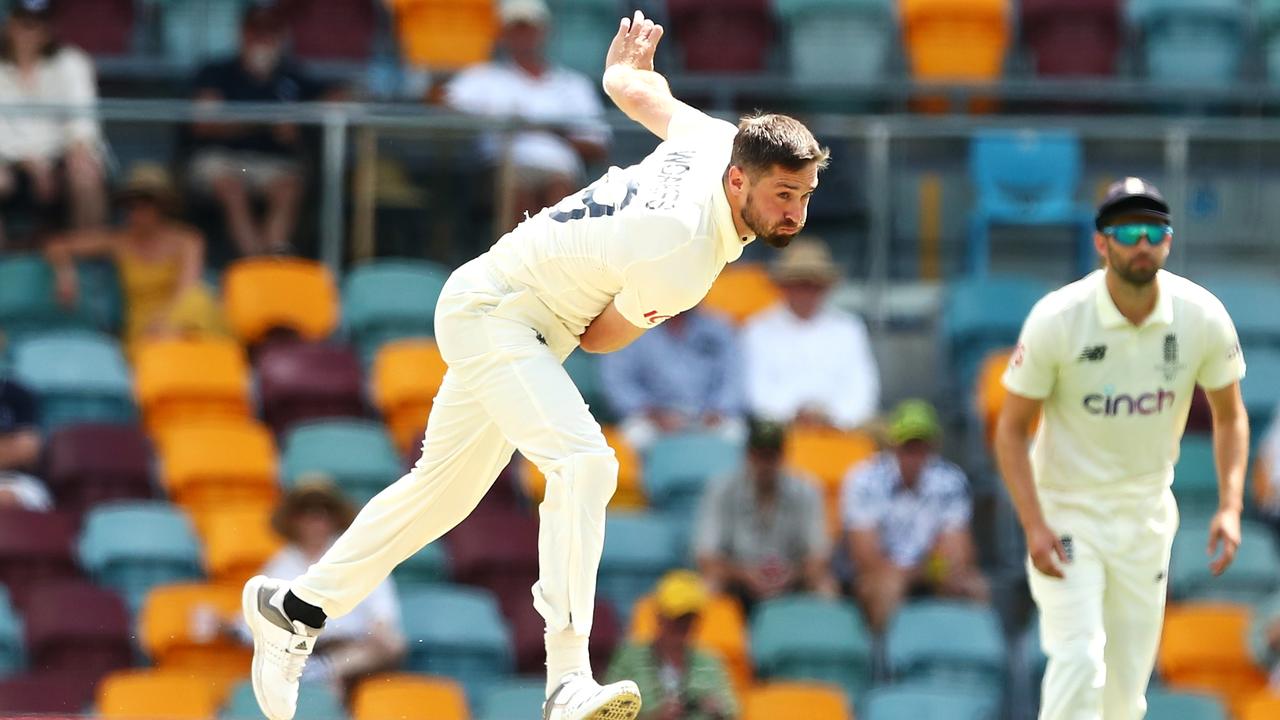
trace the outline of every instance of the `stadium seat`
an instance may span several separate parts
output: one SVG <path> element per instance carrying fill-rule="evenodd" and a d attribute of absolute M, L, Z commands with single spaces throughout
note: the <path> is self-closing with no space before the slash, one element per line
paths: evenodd
<path fill-rule="evenodd" d="M 1227 720 L 1226 710 L 1219 699 L 1209 694 L 1150 689 L 1147 694 L 1148 707 L 1146 716 L 1147 720 Z"/>
<path fill-rule="evenodd" d="M 41 255 L 7 254 L 0 259 L 0 329 L 13 341 L 30 332 L 45 332 L 58 329 L 80 329 L 113 332 L 119 329 L 123 312 L 123 302 L 114 266 L 108 262 L 90 261 L 77 263 L 80 291 L 76 306 L 68 309 L 56 300 L 53 270 Z"/>
<path fill-rule="evenodd" d="M 122 600 L 115 593 L 80 580 L 54 580 L 37 585 L 27 590 L 23 615 L 29 667 L 33 670 L 61 670 L 99 676 L 130 665 L 132 660 L 132 634 L 129 614 Z"/>
<path fill-rule="evenodd" d="M 392 340 L 428 337 L 434 335 L 434 312 L 441 291 L 450 271 L 446 268 L 433 262 L 400 260 L 389 261 L 378 260 L 354 268 L 344 279 L 342 293 L 343 327 L 351 342 L 355 345 L 366 364 L 372 361 L 381 347 Z"/>
<path fill-rule="evenodd" d="M 1280 716 L 1280 694 L 1273 692 L 1261 692 L 1250 698 L 1244 705 L 1240 720 L 1271 720 Z"/>
<path fill-rule="evenodd" d="M 823 497 L 828 519 L 828 527 L 834 534 L 840 530 L 839 498 L 844 477 L 852 467 L 872 457 L 877 450 L 875 439 L 866 433 L 809 428 L 796 426 L 788 431 L 784 451 L 784 459 L 787 465 L 811 476 L 816 480 Z"/>
<path fill-rule="evenodd" d="M 703 611 L 697 626 L 694 630 L 694 641 L 697 646 L 715 651 L 724 662 L 736 690 L 740 694 L 746 691 L 752 680 L 752 672 L 746 623 L 741 606 L 734 598 L 724 595 L 715 595 Z M 638 600 L 633 607 L 631 619 L 630 640 L 638 642 L 651 642 L 657 631 L 657 612 L 653 595 L 646 595 Z"/>
<path fill-rule="evenodd" d="M 490 59 L 498 28 L 495 4 L 488 0 L 391 0 L 389 4 L 393 11 L 402 59 L 406 64 L 445 72 L 458 70 Z"/>
<path fill-rule="evenodd" d="M 1086 274 L 1097 265 L 1093 243 L 1093 210 L 1075 200 L 1082 174 L 1082 148 L 1078 137 L 1070 131 L 1017 129 L 977 131 L 970 145 L 970 176 L 975 188 L 976 196 L 972 212 L 967 264 L 968 273 L 978 276 L 988 274 L 991 265 L 990 228 L 994 225 L 1019 226 L 1065 226 L 1073 233 L 1073 266 L 1066 272 L 1072 276 Z"/>
<path fill-rule="evenodd" d="M 292 49 L 299 58 L 306 60 L 364 62 L 369 60 L 377 27 L 376 7 L 372 0 L 296 0 L 289 4 L 286 16 L 289 27 Z"/>
<path fill-rule="evenodd" d="M 446 581 L 448 574 L 448 560 L 445 550 L 445 543 L 436 541 L 423 548 L 396 567 L 392 574 L 399 588 L 407 588 L 417 585 L 429 585 Z"/>
<path fill-rule="evenodd" d="M 905 48 L 912 75 L 916 80 L 957 81 L 988 81 L 998 79 L 1002 73 L 1005 52 L 1010 42 L 1010 11 L 1007 0 L 902 0 L 899 4 L 903 26 Z"/>
<path fill-rule="evenodd" d="M 1264 277 L 1253 278 L 1238 273 L 1225 278 L 1209 278 L 1200 283 L 1218 298 L 1226 308 L 1236 328 L 1240 342 L 1245 349 L 1247 362 L 1252 349 L 1280 349 L 1280 319 L 1273 310 L 1280 305 L 1280 289 L 1274 280 Z M 1276 7 L 1280 11 L 1280 0 Z"/>
<path fill-rule="evenodd" d="M 136 418 L 128 367 L 118 343 L 110 337 L 86 331 L 54 331 L 36 335 L 30 334 L 18 342 L 13 351 L 15 376 L 39 399 L 41 425 L 47 432 L 76 422 L 127 422 Z"/>
<path fill-rule="evenodd" d="M 601 423 L 607 423 L 617 419 L 605 395 L 599 368 L 599 356 L 578 349 L 572 352 L 564 362 L 564 367 L 585 401 L 596 420 Z"/>
<path fill-rule="evenodd" d="M 791 78 L 794 82 L 863 83 L 879 81 L 887 74 L 891 48 L 896 41 L 897 29 L 892 0 L 775 0 L 774 8 L 783 23 Z"/>
<path fill-rule="evenodd" d="M 639 455 L 622 434 L 613 425 L 602 428 L 607 443 L 614 450 L 619 466 L 617 488 L 609 503 L 609 508 L 621 510 L 627 509 L 636 510 L 647 508 L 647 501 L 641 481 L 642 472 Z M 522 460 L 520 477 L 525 491 L 529 498 L 540 503 L 545 493 L 546 479 L 533 463 L 521 455 Z"/>
<path fill-rule="evenodd" d="M 404 670 L 455 677 L 472 691 L 487 682 L 506 677 L 513 667 L 511 635 L 492 594 L 479 589 L 442 585 L 435 587 L 417 587 L 401 591 L 400 596 L 405 635 L 408 643 L 408 654 L 402 666 Z"/>
<path fill-rule="evenodd" d="M 726 267 L 717 278 L 700 305 L 702 309 L 720 313 L 741 326 L 752 316 L 782 300 L 781 292 L 762 265 L 750 263 L 735 263 Z"/>
<path fill-rule="evenodd" d="M 1265 68 L 1268 80 L 1273 84 L 1280 81 L 1280 0 L 1258 0 L 1256 4 L 1257 25 L 1265 62 Z"/>
<path fill-rule="evenodd" d="M 646 495 L 653 508 L 686 516 L 692 515 L 708 482 L 736 470 L 743 461 L 743 451 L 741 446 L 718 435 L 709 433 L 692 433 L 663 436 L 656 440 L 645 453 L 643 461 L 643 482 Z"/>
<path fill-rule="evenodd" d="M 775 37 L 775 30 L 768 0 L 667 0 L 667 9 L 670 19 L 670 25 L 681 48 L 686 72 L 697 73 L 758 73 L 764 69 L 768 51 Z"/>
<path fill-rule="evenodd" d="M 1183 436 L 1180 447 L 1179 457 L 1175 467 L 1173 489 L 1181 513 L 1185 516 L 1201 514 L 1205 511 L 1211 511 L 1218 506 L 1218 489 L 1212 437 L 1188 434 Z"/>
<path fill-rule="evenodd" d="M 167 669 L 200 671 L 219 683 L 236 680 L 249 674 L 253 648 L 218 633 L 202 635 L 196 619 L 201 612 L 226 621 L 239 620 L 241 612 L 241 587 L 236 585 L 209 583 L 179 583 L 155 588 L 148 594 L 139 613 L 137 625 L 140 647 L 155 666 Z"/>
<path fill-rule="evenodd" d="M 251 376 L 244 352 L 233 340 L 222 338 L 157 340 L 140 344 L 135 357 L 135 390 L 149 433 L 154 439 L 161 428 L 171 428 L 181 423 L 212 418 L 245 418 L 250 416 L 249 397 Z"/>
<path fill-rule="evenodd" d="M 1157 660 L 1157 668 L 1166 686 L 1172 689 L 1208 692 L 1220 696 L 1230 708 L 1238 710 L 1244 700 L 1265 686 L 1267 676 L 1254 663 L 1248 651 L 1246 636 L 1249 619 L 1249 608 L 1241 605 L 1194 603 L 1169 606 L 1167 612 Z"/>
<path fill-rule="evenodd" d="M 206 510 L 241 504 L 269 504 L 278 494 L 275 444 L 268 430 L 258 422 L 250 420 L 212 421 L 180 425 L 167 429 L 158 441 L 158 451 L 161 463 L 161 480 L 172 500 L 194 514 L 198 531 L 203 535 L 199 514 Z"/>
<path fill-rule="evenodd" d="M 95 581 L 119 593 L 132 611 L 137 611 L 149 590 L 157 585 L 199 578 L 202 574 L 200 547 L 189 520 L 174 506 L 167 503 L 126 501 L 100 505 L 88 512 L 78 542 L 78 554 L 81 565 Z"/>
<path fill-rule="evenodd" d="M 225 315 L 232 330 L 242 342 L 253 345 L 263 340 L 275 330 L 287 330 L 295 332 L 303 339 L 316 341 L 326 339 L 336 329 L 339 319 L 339 303 L 337 289 L 329 270 L 317 261 L 294 258 L 249 258 L 235 261 L 224 272 L 222 282 Z"/>
<path fill-rule="evenodd" d="M 136 4 L 131 0 L 62 0 L 52 4 L 52 23 L 60 40 L 77 47 L 94 56 L 110 56 L 121 57 L 131 55 L 133 45 Z"/>
<path fill-rule="evenodd" d="M 73 558 L 73 547 L 76 531 L 74 517 L 60 512 L 38 512 L 6 508 L 0 510 L 0 584 L 8 588 L 11 599 L 16 606 L 25 607 L 27 590 L 39 583 L 62 578 L 76 577 L 77 573 Z"/>
<path fill-rule="evenodd" d="M 444 540 L 454 581 L 487 589 L 500 598 L 510 594 L 529 600 L 529 589 L 538 576 L 538 544 L 539 526 L 537 518 L 529 512 L 517 509 L 501 508 L 474 513 L 445 535 Z"/>
<path fill-rule="evenodd" d="M 372 373 L 372 397 L 375 405 L 385 418 L 392 436 L 401 452 L 408 452 L 411 447 L 421 443 L 433 400 L 439 390 L 447 368 L 433 340 L 408 340 L 390 341 L 379 350 L 374 361 Z"/>
<path fill-rule="evenodd" d="M 1034 57 L 1036 73 L 1041 76 L 1111 76 L 1116 73 L 1123 32 L 1121 21 L 1121 0 L 1021 0 L 1021 32 Z"/>
<path fill-rule="evenodd" d="M 316 472 L 328 475 L 359 508 L 378 492 L 403 475 L 403 468 L 397 451 L 383 424 L 367 420 L 335 418 L 308 422 L 297 425 L 285 436 L 282 454 L 282 474 L 285 485 L 292 485 L 304 474 Z"/>
<path fill-rule="evenodd" d="M 283 541 L 276 533 L 271 524 L 271 512 L 268 506 L 252 504 L 217 508 L 206 513 L 202 519 L 208 574 L 212 580 L 240 585 L 258 573 L 268 560 L 281 548 Z"/>
<path fill-rule="evenodd" d="M 988 277 L 959 279 L 949 282 L 943 304 L 942 329 L 952 372 L 959 388 L 973 387 L 978 367 L 984 357 L 994 349 L 1013 347 L 1016 343 L 1024 320 L 1031 309 L 1050 289 L 1045 282 L 1022 277 L 993 275 Z"/>
<path fill-rule="evenodd" d="M 352 720 L 387 720 L 420 716 L 424 709 L 430 709 L 431 720 L 470 720 L 465 693 L 457 682 L 449 678 L 404 674 L 385 674 L 374 676 L 363 681 L 356 687 L 352 702 Z"/>
<path fill-rule="evenodd" d="M 277 433 L 283 434 L 300 422 L 322 418 L 343 417 L 360 417 L 366 414 L 363 375 L 359 360 L 349 348 L 337 344 L 285 342 L 271 345 L 260 351 L 256 363 L 263 418 Z"/>
<path fill-rule="evenodd" d="M 600 71 L 600 65 L 607 52 L 609 43 L 616 32 L 619 18 L 619 8 L 614 0 L 549 0 L 553 21 L 547 48 L 548 57 L 558 63 L 591 76 Z"/>
<path fill-rule="evenodd" d="M 672 519 L 655 513 L 620 513 L 610 513 L 606 523 L 604 547 L 597 576 L 597 587 L 599 595 L 611 601 L 619 616 L 628 622 L 632 608 L 639 599 L 651 591 L 663 574 L 687 563 L 680 530 Z"/>
<path fill-rule="evenodd" d="M 1241 544 L 1232 565 L 1220 576 L 1213 577 L 1205 551 L 1208 534 L 1208 517 L 1202 516 L 1194 520 L 1190 516 L 1184 519 L 1174 540 L 1169 572 L 1170 593 L 1175 599 L 1220 600 L 1245 603 L 1259 602 L 1280 589 L 1280 554 L 1276 549 L 1271 531 L 1264 525 L 1248 521 L 1242 524 Z"/>
<path fill-rule="evenodd" d="M 473 715 L 478 720 L 507 720 L 528 716 L 531 711 L 536 712 L 545 700 L 545 685 L 542 681 L 528 680 L 513 680 L 492 686 L 480 697 L 477 703 L 479 711 Z"/>
<path fill-rule="evenodd" d="M 43 478 L 53 494 L 56 507 L 75 514 L 81 514 L 96 504 L 114 500 L 145 499 L 153 496 L 151 447 L 140 427 L 132 424 L 93 424 L 68 425 L 53 433 L 46 446 Z"/>
<path fill-rule="evenodd" d="M 981 692 L 964 686 L 913 681 L 875 688 L 870 691 L 863 700 L 864 713 L 860 716 L 868 720 L 995 720 L 1000 717 L 1000 699 L 998 693 Z"/>
<path fill-rule="evenodd" d="M 118 671 L 105 678 L 98 689 L 97 709 L 100 716 L 107 720 L 209 720 L 216 715 L 220 699 L 217 689 L 209 685 L 197 670 L 178 671 L 170 670 L 139 669 Z"/>
<path fill-rule="evenodd" d="M 754 611 L 750 626 L 751 651 L 757 676 L 773 681 L 786 680 L 827 682 L 842 688 L 849 697 L 858 698 L 871 682 L 871 640 L 854 605 L 844 600 L 830 600 L 808 595 L 791 595 L 762 602 Z"/>
<path fill-rule="evenodd" d="M 976 409 L 983 428 L 984 439 L 987 448 L 993 448 L 996 424 L 1008 394 L 1003 384 L 1003 377 L 1013 352 L 1012 348 L 1002 348 L 989 352 L 981 362 L 977 374 L 975 396 Z M 1039 417 L 1032 424 L 1030 430 L 1034 434 L 1039 424 Z"/>
<path fill-rule="evenodd" d="M 1148 79 L 1155 83 L 1182 87 L 1215 86 L 1236 81 L 1240 75 L 1249 23 L 1248 4 L 1242 0 L 1137 0 L 1128 6 L 1131 21 L 1142 36 L 1143 59 Z"/>
<path fill-rule="evenodd" d="M 0 678 L 15 674 L 25 666 L 25 648 L 21 623 L 15 609 L 12 605 L 7 590 L 0 585 Z"/>
<path fill-rule="evenodd" d="M 97 678 L 83 673 L 69 672 L 64 670 L 27 673 L 0 677 L 0 713 L 20 715 L 32 714 L 49 715 L 76 715 L 82 712 L 92 699 Z"/>
<path fill-rule="evenodd" d="M 993 609 L 981 605 L 952 601 L 926 600 L 911 603 L 900 608 L 890 622 L 886 635 L 887 656 L 894 676 L 901 680 L 958 680 L 969 686 L 998 688 L 1005 668 L 1005 648 L 999 620 Z"/>
<path fill-rule="evenodd" d="M 210 58 L 227 57 L 236 53 L 238 49 L 241 15 L 251 0 L 228 0 L 212 3 L 201 0 L 159 0 L 159 26 L 164 57 L 167 62 L 182 66 L 193 66 Z"/>
<path fill-rule="evenodd" d="M 1268 427 L 1280 399 L 1280 350 L 1259 347 L 1246 350 L 1247 375 L 1241 382 L 1241 391 L 1245 406 L 1249 416 L 1251 426 L 1255 431 Z"/>
<path fill-rule="evenodd" d="M 502 612 L 510 627 L 515 660 L 515 671 L 522 675 L 536 675 L 545 672 L 545 635 L 546 621 L 533 606 L 529 590 L 531 582 L 522 593 L 499 598 Z M 611 602 L 597 594 L 593 615 L 593 624 L 589 644 L 589 653 L 596 678 L 604 677 L 614 652 L 622 638 L 622 626 Z"/>
<path fill-rule="evenodd" d="M 840 687 L 814 683 L 786 682 L 776 682 L 757 686 L 749 690 L 743 695 L 741 720 L 778 720 L 782 718 L 804 718 L 816 720 L 854 720 L 848 698 Z"/>
<path fill-rule="evenodd" d="M 348 714 L 338 694 L 327 684 L 315 682 L 304 682 L 300 684 L 295 717 L 301 720 L 348 720 Z M 225 707 L 219 716 L 221 720 L 266 720 L 257 703 L 251 681 L 245 680 L 235 686 Z"/>

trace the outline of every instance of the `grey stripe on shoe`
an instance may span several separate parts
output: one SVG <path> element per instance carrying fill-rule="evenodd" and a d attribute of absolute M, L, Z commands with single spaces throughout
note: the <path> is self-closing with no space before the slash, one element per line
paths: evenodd
<path fill-rule="evenodd" d="M 557 698 L 565 688 L 567 683 L 562 681 L 546 700 L 544 707 L 542 720 L 550 720 L 552 710 Z"/>

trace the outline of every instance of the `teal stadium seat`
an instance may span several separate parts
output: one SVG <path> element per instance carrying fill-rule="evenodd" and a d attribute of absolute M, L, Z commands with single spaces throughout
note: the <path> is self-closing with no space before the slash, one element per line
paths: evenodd
<path fill-rule="evenodd" d="M 1257 433 L 1265 429 L 1273 416 L 1280 400 L 1280 349 L 1256 348 L 1245 348 L 1246 376 L 1241 382 L 1241 391 L 1252 429 Z"/>
<path fill-rule="evenodd" d="M 564 362 L 564 367 L 585 401 L 596 420 L 601 423 L 608 423 L 614 420 L 616 416 L 607 400 L 600 371 L 600 361 L 599 356 L 580 350 L 574 350 Z"/>
<path fill-rule="evenodd" d="M 337 418 L 307 422 L 291 429 L 285 438 L 282 456 L 282 474 L 286 485 L 291 485 L 306 473 L 319 472 L 332 478 L 345 495 L 360 507 L 378 492 L 404 474 L 403 464 L 383 424 L 369 420 Z"/>
<path fill-rule="evenodd" d="M 664 573 L 684 564 L 685 554 L 682 547 L 680 531 L 673 520 L 653 512 L 618 512 L 609 514 L 606 523 L 604 546 L 597 577 L 598 594 L 610 601 L 625 625 L 637 600 L 651 592 Z"/>
<path fill-rule="evenodd" d="M 23 669 L 25 662 L 25 655 L 22 625 L 4 587 L 0 584 L 0 678 L 16 674 Z"/>
<path fill-rule="evenodd" d="M 1025 318 L 1033 306 L 1052 289 L 1042 280 L 1010 275 L 989 275 L 984 277 L 957 279 L 948 284 L 943 309 L 942 330 L 954 376 L 965 393 L 972 389 L 977 369 L 990 351 L 1015 346 Z"/>
<path fill-rule="evenodd" d="M 448 581 L 448 559 L 445 549 L 445 543 L 436 541 L 423 548 L 396 567 L 393 574 L 399 588 L 406 590 L 416 585 L 432 585 Z"/>
<path fill-rule="evenodd" d="M 1210 516 L 1184 517 L 1173 544 L 1170 571 L 1170 587 L 1173 598 L 1180 600 L 1214 600 L 1253 604 L 1261 601 L 1280 588 L 1280 561 L 1270 529 L 1263 525 L 1247 521 L 1242 524 L 1242 540 L 1234 562 L 1221 576 L 1215 578 L 1209 568 L 1209 560 L 1205 552 Z"/>
<path fill-rule="evenodd" d="M 88 512 L 78 542 L 78 555 L 80 563 L 96 582 L 114 590 L 122 596 L 133 613 L 138 611 L 148 591 L 159 585 L 197 579 L 203 577 L 200 545 L 185 514 L 170 504 L 158 501 L 121 501 L 96 506 Z"/>
<path fill-rule="evenodd" d="M 1243 0 L 1134 0 L 1128 8 L 1131 21 L 1143 37 L 1144 60 L 1148 79 L 1155 83 L 1182 87 L 1223 85 L 1235 82 L 1239 77 L 1245 49 L 1249 22 L 1247 3 Z"/>
<path fill-rule="evenodd" d="M 753 613 L 750 629 L 752 661 L 759 679 L 827 682 L 839 686 L 847 692 L 852 700 L 860 699 L 871 680 L 871 640 L 854 605 L 844 600 L 830 600 L 808 595 L 791 595 L 762 602 Z"/>
<path fill-rule="evenodd" d="M 351 341 L 357 348 L 366 365 L 371 362 L 378 349 L 388 341 L 405 338 L 433 336 L 435 306 L 450 271 L 442 265 L 428 261 L 386 260 L 366 263 L 348 273 L 342 287 L 343 325 Z"/>
<path fill-rule="evenodd" d="M 1006 666 L 1006 651 L 998 617 L 991 607 L 971 603 L 937 600 L 923 600 L 903 606 L 891 620 L 886 635 L 886 651 L 891 671 L 898 680 L 925 680 L 962 683 L 968 686 L 999 689 Z"/>
<path fill-rule="evenodd" d="M 891 48 L 898 34 L 892 0 L 775 0 L 774 7 L 784 30 L 791 77 L 798 82 L 845 83 L 862 83 L 879 81 L 887 74 Z"/>
<path fill-rule="evenodd" d="M 545 684 L 540 681 L 529 681 L 514 680 L 495 685 L 488 689 L 479 699 L 476 720 L 512 720 L 516 718 L 534 717 L 544 701 L 545 693 Z"/>
<path fill-rule="evenodd" d="M 1218 505 L 1218 493 L 1217 476 L 1214 460 L 1212 438 L 1208 436 L 1187 434 L 1182 439 L 1179 458 L 1175 467 L 1173 489 L 1180 510 L 1184 515 L 1201 514 L 1206 510 L 1213 510 Z"/>
<path fill-rule="evenodd" d="M 916 681 L 875 688 L 868 693 L 862 703 L 863 710 L 858 716 L 867 720 L 997 720 L 1000 716 L 1000 702 L 998 696 L 964 687 L 945 684 Z"/>
<path fill-rule="evenodd" d="M 1152 689 L 1147 692 L 1148 709 L 1145 720 L 1229 720 L 1226 711 L 1221 701 L 1216 697 L 1211 695 L 1191 692 L 1178 692 Z"/>
<path fill-rule="evenodd" d="M 166 60 L 176 65 L 191 67 L 212 59 L 220 59 L 234 55 L 239 47 L 241 14 L 250 3 L 246 0 L 221 0 L 215 3 L 204 0 L 159 0 L 160 35 Z"/>
<path fill-rule="evenodd" d="M 548 44 L 548 56 L 555 62 L 593 77 L 600 73 L 609 44 L 616 31 L 621 13 L 616 0 L 549 0 L 554 20 Z"/>
<path fill-rule="evenodd" d="M 120 329 L 123 310 L 123 301 L 114 267 L 109 263 L 97 261 L 77 263 L 80 286 L 77 305 L 73 308 L 66 308 L 57 301 L 52 267 L 41 256 L 15 254 L 0 258 L 0 329 L 13 341 L 31 333 L 60 329 L 94 329 L 112 333 Z"/>
<path fill-rule="evenodd" d="M 300 684 L 295 717 L 301 720 L 348 720 L 348 715 L 339 696 L 326 682 L 304 682 Z M 266 720 L 253 694 L 252 682 L 245 680 L 235 686 L 227 703 L 220 715 L 220 720 Z"/>
<path fill-rule="evenodd" d="M 651 507 L 687 518 L 694 513 L 708 483 L 739 468 L 743 461 L 743 448 L 719 435 L 707 433 L 687 433 L 659 437 L 644 454 L 642 482 Z"/>
<path fill-rule="evenodd" d="M 454 677 L 465 686 L 470 696 L 474 695 L 491 684 L 510 677 L 514 661 L 510 630 L 500 613 L 498 604 L 492 593 L 484 590 L 451 585 L 404 589 L 400 594 L 403 627 L 408 645 L 408 653 L 403 665 L 407 671 Z"/>
<path fill-rule="evenodd" d="M 1280 308 L 1280 284 L 1269 278 L 1252 278 L 1244 276 L 1207 280 L 1202 284 L 1219 299 L 1226 308 L 1236 328 L 1240 341 L 1246 352 L 1246 361 L 1252 349 L 1280 349 L 1280 316 L 1276 312 L 1276 308 Z"/>
<path fill-rule="evenodd" d="M 118 343 L 110 337 L 87 331 L 68 330 L 29 335 L 19 341 L 13 351 L 13 365 L 17 378 L 36 394 L 40 403 L 42 427 L 48 432 L 67 424 L 87 422 L 131 422 L 135 417 L 130 376 L 126 362 Z"/>
<path fill-rule="evenodd" d="M 1273 83 L 1280 82 L 1280 0 L 1256 0 L 1256 19 L 1260 42 L 1265 60 L 1265 66 L 1268 80 Z"/>

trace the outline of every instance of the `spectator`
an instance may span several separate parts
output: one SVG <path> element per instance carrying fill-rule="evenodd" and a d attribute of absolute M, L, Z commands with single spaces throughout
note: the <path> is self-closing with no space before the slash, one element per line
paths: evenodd
<path fill-rule="evenodd" d="M 288 123 L 269 125 L 232 122 L 203 121 L 195 123 L 193 131 L 197 146 L 190 166 L 191 180 L 199 190 L 216 198 L 222 208 L 231 237 L 242 255 L 289 252 L 303 188 L 299 127 Z M 283 18 L 275 6 L 255 4 L 246 9 L 241 25 L 241 48 L 237 56 L 212 63 L 201 69 L 194 80 L 195 99 L 204 106 L 212 107 L 222 102 L 282 103 L 317 100 L 325 90 L 285 56 L 287 33 Z M 265 198 L 266 214 L 261 223 L 254 217 L 254 195 Z"/>
<path fill-rule="evenodd" d="M 1255 608 L 1249 634 L 1249 642 L 1251 653 L 1256 663 L 1270 675 L 1270 686 L 1275 691 L 1280 692 L 1280 593 L 1275 593 Z"/>
<path fill-rule="evenodd" d="M 695 546 L 699 567 L 714 591 L 735 594 L 749 610 L 756 602 L 801 589 L 834 596 L 836 585 L 829 569 L 830 547 L 822 500 L 814 484 L 783 469 L 781 460 L 786 427 L 770 421 L 753 420 L 749 427 L 745 469 L 712 484 L 704 496 L 695 534 Z"/>
<path fill-rule="evenodd" d="M 405 643 L 400 622 L 400 612 L 393 582 L 389 577 L 376 587 L 371 594 L 350 613 L 327 621 L 325 634 L 317 642 L 313 655 L 304 672 L 303 681 L 326 681 L 350 690 L 355 680 L 371 673 L 395 669 L 404 653 Z M 355 516 L 355 510 L 326 478 L 320 476 L 300 477 L 297 484 L 285 495 L 272 518 L 273 528 L 289 542 L 263 568 L 262 573 L 274 577 L 291 579 L 303 574 L 310 565 L 319 559 Z"/>
<path fill-rule="evenodd" d="M 717 656 L 694 647 L 691 642 L 692 631 L 709 599 L 706 587 L 696 574 L 687 570 L 677 570 L 664 575 L 654 592 L 658 617 L 657 632 L 652 643 L 628 643 L 617 650 L 607 674 L 607 683 L 628 678 L 636 682 L 645 701 L 644 708 L 637 720 L 729 720 L 738 716 L 736 702 L 727 672 Z"/>
<path fill-rule="evenodd" d="M 92 227 L 105 221 L 104 173 L 101 149 L 101 131 L 94 117 L 71 115 L 64 117 L 36 114 L 0 116 L 0 200 L 26 199 L 37 209 L 42 222 L 53 223 L 51 216 L 64 199 L 68 200 L 73 227 Z M 20 0 L 12 4 L 0 46 L 0 104 L 64 104 L 89 107 L 97 103 L 96 77 L 91 59 L 81 50 L 57 43 L 50 26 L 50 0 Z"/>
<path fill-rule="evenodd" d="M 505 58 L 462 70 L 446 88 L 446 103 L 459 111 L 492 117 L 516 119 L 531 123 L 556 124 L 560 127 L 522 131 L 515 135 L 508 150 L 514 173 L 514 205 L 516 223 L 526 212 L 535 213 L 560 201 L 580 187 L 585 163 L 603 159 L 609 137 L 596 82 L 574 70 L 550 64 L 544 53 L 551 15 L 543 0 L 505 0 L 500 6 L 501 33 L 499 44 Z M 496 137 L 488 137 L 481 148 L 491 163 L 501 163 L 503 153 Z"/>
<path fill-rule="evenodd" d="M 143 164 L 134 168 L 116 198 L 123 211 L 123 223 L 119 228 L 81 231 L 50 243 L 47 252 L 55 268 L 58 294 L 62 302 L 73 305 L 79 293 L 75 259 L 96 256 L 111 257 L 116 264 L 126 300 L 125 339 L 131 350 L 140 339 L 191 332 L 219 333 L 222 325 L 215 299 L 203 284 L 205 242 L 199 232 L 177 220 L 180 202 L 169 176 L 161 167 Z"/>
<path fill-rule="evenodd" d="M 844 482 L 842 508 L 849 549 L 856 570 L 855 589 L 873 632 L 882 632 L 906 593 L 921 586 L 931 588 L 940 595 L 983 601 L 988 600 L 988 584 L 976 565 L 974 545 L 970 532 L 971 503 L 963 470 L 939 457 L 936 447 L 940 429 L 933 407 L 922 400 L 908 400 L 896 407 L 887 432 L 892 448 L 851 469 Z"/>
<path fill-rule="evenodd" d="M 27 473 L 35 469 L 41 455 L 42 440 L 38 427 L 38 412 L 36 398 L 20 383 L 0 377 L 0 507 L 18 507 L 30 510 L 49 510 L 53 505 L 48 491 L 40 481 Z"/>
<path fill-rule="evenodd" d="M 602 379 L 611 406 L 622 417 L 621 430 L 633 447 L 642 451 L 662 433 L 705 430 L 718 432 L 735 441 L 741 441 L 746 435 L 739 351 L 733 328 L 717 316 L 694 308 L 670 319 L 648 332 L 622 351 L 603 356 L 601 367 Z"/>
<path fill-rule="evenodd" d="M 867 329 L 859 317 L 824 305 L 829 291 L 840 275 L 824 242 L 811 238 L 798 238 L 777 259 L 771 271 L 783 294 L 784 302 L 750 319 L 743 333 L 749 410 L 752 414 L 779 422 L 852 429 L 867 423 L 876 414 L 879 402 L 879 372 L 869 344 Z"/>

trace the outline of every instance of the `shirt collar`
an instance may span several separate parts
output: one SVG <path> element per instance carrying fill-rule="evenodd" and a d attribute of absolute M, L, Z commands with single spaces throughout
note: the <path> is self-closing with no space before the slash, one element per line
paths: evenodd
<path fill-rule="evenodd" d="M 754 234 L 745 238 L 738 235 L 734 221 L 732 211 L 723 187 L 723 180 L 717 180 L 717 185 L 713 192 L 713 220 L 725 254 L 726 263 L 735 261 L 741 256 L 746 245 L 755 239 Z"/>
<path fill-rule="evenodd" d="M 1101 325 L 1109 330 L 1133 325 L 1116 307 L 1106 285 L 1105 270 L 1099 270 L 1095 272 L 1096 278 L 1095 303 Z M 1152 311 L 1137 327 L 1145 327 L 1158 324 L 1168 325 L 1173 323 L 1173 302 L 1171 293 L 1161 287 L 1166 274 L 1164 271 L 1158 271 L 1156 281 L 1158 295 L 1156 304 Z"/>

